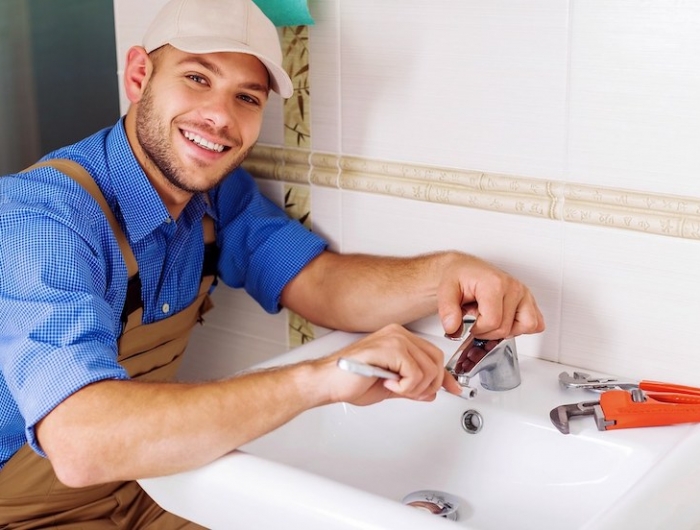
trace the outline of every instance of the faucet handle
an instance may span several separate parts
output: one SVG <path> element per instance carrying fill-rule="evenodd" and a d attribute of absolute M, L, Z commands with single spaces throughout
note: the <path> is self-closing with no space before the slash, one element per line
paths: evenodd
<path fill-rule="evenodd" d="M 455 332 L 451 334 L 445 333 L 444 337 L 456 341 L 465 339 L 470 332 L 472 328 L 476 322 L 476 317 L 468 314 L 463 316 L 462 320 L 462 324 L 459 329 Z"/>
<path fill-rule="evenodd" d="M 454 334 L 445 334 L 445 337 L 454 340 L 462 340 L 462 342 L 445 366 L 448 372 L 464 387 L 468 387 L 471 378 L 478 374 L 484 388 L 498 391 L 509 390 L 518 386 L 521 382 L 517 351 L 514 338 L 491 340 L 479 340 L 470 333 L 476 321 L 476 317 L 464 315 L 462 328 Z"/>

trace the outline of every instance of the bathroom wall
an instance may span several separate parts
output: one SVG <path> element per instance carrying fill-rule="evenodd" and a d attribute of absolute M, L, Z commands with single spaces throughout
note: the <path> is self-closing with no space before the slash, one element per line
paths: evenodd
<path fill-rule="evenodd" d="M 700 3 L 662 0 L 402 0 L 309 0 L 316 23 L 307 30 L 309 145 L 294 147 L 284 135 L 289 115 L 276 95 L 271 102 L 259 146 L 247 164 L 267 193 L 282 205 L 286 187 L 294 185 L 310 193 L 312 228 L 326 236 L 337 251 L 404 255 L 453 248 L 480 255 L 522 279 L 531 287 L 547 320 L 547 330 L 539 335 L 519 338 L 519 353 L 608 373 L 700 385 L 700 358 L 694 339 L 700 316 L 700 73 Z M 190 378 L 229 373 L 286 349 L 289 335 L 287 314 L 266 315 L 242 293 L 220 288 L 215 294 L 219 309 L 195 335 L 185 370 Z M 120 65 L 128 45 L 137 41 L 160 1 L 114 0 Z M 441 333 L 435 319 L 427 319 L 412 326 L 428 333 Z"/>

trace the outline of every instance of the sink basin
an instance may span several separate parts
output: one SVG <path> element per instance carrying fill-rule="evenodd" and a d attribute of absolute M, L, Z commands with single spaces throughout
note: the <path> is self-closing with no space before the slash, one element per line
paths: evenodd
<path fill-rule="evenodd" d="M 558 405 L 596 398 L 589 391 L 561 389 L 557 377 L 561 371 L 575 368 L 520 355 L 522 385 L 508 392 L 492 392 L 479 387 L 477 397 L 467 400 L 441 392 L 432 404 L 395 399 L 367 407 L 337 404 L 307 411 L 277 430 L 200 469 L 168 477 L 140 481 L 144 488 L 165 508 L 211 528 L 269 528 L 340 529 L 359 528 L 444 529 L 448 528 L 505 529 L 612 528 L 638 519 L 637 528 L 657 528 L 644 523 L 674 521 L 673 529 L 690 528 L 700 521 L 700 510 L 666 510 L 654 502 L 660 494 L 671 495 L 679 474 L 687 478 L 675 498 L 682 498 L 684 491 L 698 491 L 700 473 L 688 474 L 689 464 L 700 463 L 700 437 L 694 425 L 598 432 L 592 418 L 572 419 L 570 436 L 561 434 L 549 421 L 549 410 Z M 417 491 L 443 492 L 459 502 L 456 522 L 401 504 L 403 497 Z M 282 364 L 329 353 L 358 339 L 359 335 L 335 332 L 265 364 Z M 448 355 L 455 349 L 455 342 L 425 335 Z M 688 503 L 698 505 L 685 493 Z"/>

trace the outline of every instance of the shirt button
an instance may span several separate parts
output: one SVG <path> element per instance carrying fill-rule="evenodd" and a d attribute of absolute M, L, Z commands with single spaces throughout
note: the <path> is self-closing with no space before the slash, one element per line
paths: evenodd
<path fill-rule="evenodd" d="M 168 303 L 164 303 L 162 307 L 162 312 L 166 314 L 169 312 L 170 308 Z"/>
<path fill-rule="evenodd" d="M 172 222 L 172 218 L 171 217 L 167 217 L 165 220 L 166 225 L 167 224 L 170 224 Z"/>

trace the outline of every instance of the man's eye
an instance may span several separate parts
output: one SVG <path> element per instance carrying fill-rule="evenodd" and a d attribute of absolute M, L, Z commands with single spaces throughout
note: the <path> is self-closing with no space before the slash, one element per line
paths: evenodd
<path fill-rule="evenodd" d="M 195 82 L 199 84 L 206 84 L 206 79 L 203 77 L 199 75 L 195 74 L 188 74 L 187 77 Z"/>
<path fill-rule="evenodd" d="M 237 97 L 245 102 L 251 104 L 258 105 L 259 103 L 257 99 L 250 96 L 246 94 L 241 94 Z"/>

